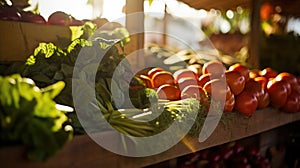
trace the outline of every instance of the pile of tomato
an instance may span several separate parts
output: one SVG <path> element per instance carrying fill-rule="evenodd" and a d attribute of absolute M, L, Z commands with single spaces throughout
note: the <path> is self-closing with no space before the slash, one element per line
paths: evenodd
<path fill-rule="evenodd" d="M 80 26 L 84 24 L 84 22 L 80 20 L 75 19 L 74 17 L 64 12 L 60 11 L 53 12 L 48 18 L 47 20 L 42 16 L 40 14 L 34 13 L 30 11 L 25 11 L 14 6 L 0 6 L 0 20 L 14 21 L 27 22 L 41 24 L 53 25 L 68 26 Z"/>
<path fill-rule="evenodd" d="M 270 106 L 288 113 L 294 113 L 300 111 L 300 78 L 298 78 L 292 74 L 285 72 L 279 73 L 269 67 L 262 70 L 251 70 L 247 67 L 241 64 L 237 63 L 227 68 L 219 61 L 211 61 L 204 64 L 200 69 L 196 70 L 189 68 L 179 70 L 173 73 L 164 69 L 157 67 L 145 69 L 137 73 L 136 76 L 141 79 L 148 88 L 152 88 L 156 90 L 159 98 L 169 100 L 178 100 L 188 98 L 195 98 L 199 100 L 201 104 L 209 108 L 211 100 L 218 102 L 225 102 L 224 107 L 224 112 L 229 112 L 236 111 L 244 114 L 250 117 L 257 109 L 261 109 Z"/>

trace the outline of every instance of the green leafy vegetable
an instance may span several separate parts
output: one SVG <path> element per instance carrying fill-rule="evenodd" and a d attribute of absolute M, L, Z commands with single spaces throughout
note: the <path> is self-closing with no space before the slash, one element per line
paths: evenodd
<path fill-rule="evenodd" d="M 60 111 L 56 108 L 56 104 L 53 100 L 65 86 L 64 82 L 58 82 L 45 88 L 38 88 L 30 78 L 22 78 L 20 75 L 16 74 L 7 77 L 0 76 L 0 140 L 0 144 L 15 143 L 22 143 L 27 147 L 28 151 L 27 155 L 30 159 L 37 160 L 45 160 L 51 156 L 65 144 L 72 136 L 72 130 L 66 131 L 65 128 L 70 128 L 70 126 L 64 126 L 64 124 L 67 120 L 67 117 L 64 112 Z"/>

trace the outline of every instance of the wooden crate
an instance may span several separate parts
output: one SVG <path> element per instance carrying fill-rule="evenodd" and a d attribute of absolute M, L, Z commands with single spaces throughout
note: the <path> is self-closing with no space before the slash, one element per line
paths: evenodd
<path fill-rule="evenodd" d="M 52 42 L 58 46 L 58 37 L 61 37 L 71 39 L 72 34 L 70 28 L 62 26 L 50 25 L 30 23 L 10 21 L 0 21 L 0 29 L 1 27 L 0 36 L 0 61 L 5 61 L 9 62 L 14 61 L 19 61 L 27 59 L 34 51 L 34 49 L 38 46 L 40 42 Z"/>

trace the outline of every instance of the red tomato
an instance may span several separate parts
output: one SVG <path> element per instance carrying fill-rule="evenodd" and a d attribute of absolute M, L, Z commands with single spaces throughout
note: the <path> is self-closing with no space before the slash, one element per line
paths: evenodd
<path fill-rule="evenodd" d="M 202 66 L 199 64 L 192 64 L 193 65 L 189 65 L 187 68 L 192 71 L 195 72 L 199 77 L 202 73 Z"/>
<path fill-rule="evenodd" d="M 182 90 L 186 87 L 192 85 L 199 85 L 198 79 L 188 77 L 186 78 L 180 78 L 177 82 L 178 87 L 179 85 L 180 90 Z"/>
<path fill-rule="evenodd" d="M 266 68 L 261 71 L 260 70 L 260 74 L 259 72 L 260 76 L 266 77 L 269 81 L 270 78 L 274 78 L 278 75 L 278 71 L 277 73 L 276 71 L 269 67 L 267 68 Z"/>
<path fill-rule="evenodd" d="M 202 74 L 206 74 L 210 73 L 212 75 L 210 76 L 220 77 L 225 74 L 226 70 L 225 66 L 221 63 L 223 62 L 217 61 L 209 61 L 211 62 L 207 62 L 203 65 L 202 70 Z"/>
<path fill-rule="evenodd" d="M 175 80 L 173 76 L 170 72 L 164 71 L 160 71 L 162 72 L 157 72 L 153 75 L 152 80 L 152 84 L 154 88 L 158 88 L 160 86 L 164 84 L 169 84 L 173 85 L 175 84 Z"/>
<path fill-rule="evenodd" d="M 178 87 L 177 87 L 173 85 L 167 84 L 163 84 L 165 85 L 161 85 L 157 90 L 158 98 L 160 99 L 171 100 L 171 101 L 175 100 L 179 100 L 180 98 L 181 93 Z"/>
<path fill-rule="evenodd" d="M 150 68 L 145 68 L 141 70 L 136 73 L 136 76 L 143 75 L 148 76 L 148 72 L 152 69 L 154 68 L 152 67 L 148 67 Z"/>
<path fill-rule="evenodd" d="M 181 69 L 176 71 L 173 73 L 173 77 L 174 76 L 176 82 L 182 78 L 191 78 L 198 79 L 198 77 L 196 73 L 188 69 Z"/>
<path fill-rule="evenodd" d="M 250 78 L 249 75 L 250 70 L 245 66 L 239 63 L 235 63 L 237 64 L 232 65 L 229 67 L 229 71 L 237 71 L 241 73 L 245 78 L 246 83 Z"/>
<path fill-rule="evenodd" d="M 70 22 L 71 24 L 72 18 L 72 17 L 64 12 L 60 11 L 57 11 L 53 13 L 48 17 L 48 23 L 52 25 L 58 25 L 65 26 L 69 26 Z"/>
<path fill-rule="evenodd" d="M 213 79 L 206 83 L 203 88 L 211 97 L 212 98 L 216 100 L 228 100 L 231 96 L 232 93 L 231 93 L 230 89 L 225 80 L 217 79 Z"/>
<path fill-rule="evenodd" d="M 294 86 L 293 92 L 295 92 L 300 94 L 300 84 L 298 84 L 295 88 Z"/>
<path fill-rule="evenodd" d="M 29 11 L 24 11 L 20 12 L 21 16 L 21 20 L 25 22 L 28 22 L 42 24 L 46 24 L 46 21 L 41 15 L 35 14 Z"/>
<path fill-rule="evenodd" d="M 262 87 L 265 91 L 267 88 L 268 79 L 265 77 L 261 77 L 263 76 L 254 78 L 254 81 L 259 82 L 262 86 Z"/>
<path fill-rule="evenodd" d="M 156 67 L 155 68 L 151 68 L 147 73 L 147 77 L 148 75 L 150 79 L 151 78 L 152 80 L 153 75 L 157 73 L 158 72 L 166 71 L 162 68 Z"/>
<path fill-rule="evenodd" d="M 73 16 L 69 25 L 70 26 L 81 26 L 85 23 L 83 21 L 75 19 Z"/>
<path fill-rule="evenodd" d="M 279 81 L 283 80 L 287 82 L 291 85 L 291 89 L 293 90 L 297 88 L 298 84 L 298 82 L 297 78 L 293 75 L 289 73 L 285 72 L 281 72 L 283 73 L 278 74 L 275 79 L 275 80 Z"/>
<path fill-rule="evenodd" d="M 282 108 L 282 111 L 289 113 L 294 113 L 299 111 L 300 109 L 300 101 L 299 96 L 300 98 L 299 94 L 298 94 L 294 92 L 290 95 L 289 95 L 286 102 Z"/>
<path fill-rule="evenodd" d="M 224 112 L 231 112 L 233 109 L 235 105 L 235 99 L 234 94 L 231 94 L 231 97 L 227 100 L 225 102 L 224 108 Z"/>
<path fill-rule="evenodd" d="M 139 75 L 138 78 L 140 78 L 146 86 L 148 88 L 153 88 L 153 85 L 150 78 L 148 76 L 144 75 Z"/>
<path fill-rule="evenodd" d="M 185 87 L 181 92 L 181 97 L 182 99 L 191 98 L 195 98 L 201 102 L 207 102 L 207 96 L 205 92 L 202 87 L 201 87 L 197 85 L 192 85 Z"/>
<path fill-rule="evenodd" d="M 250 78 L 254 78 L 259 77 L 259 70 L 255 70 L 257 69 L 253 70 L 250 70 L 249 72 L 249 76 Z"/>
<path fill-rule="evenodd" d="M 226 78 L 226 81 L 231 90 L 234 95 L 236 95 L 240 94 L 243 90 L 245 86 L 245 78 L 242 74 L 237 71 L 227 71 L 225 74 Z"/>
<path fill-rule="evenodd" d="M 286 102 L 288 96 L 286 86 L 285 88 L 285 83 L 282 81 L 270 80 L 267 85 L 267 90 L 269 94 L 271 102 L 271 105 L 275 108 L 279 108 L 283 107 Z"/>
<path fill-rule="evenodd" d="M 273 13 L 274 13 L 274 9 L 273 5 L 269 2 L 265 2 L 267 3 L 262 4 L 260 11 L 260 16 L 262 20 L 268 20 Z"/>
<path fill-rule="evenodd" d="M 244 90 L 246 91 L 254 94 L 259 102 L 261 101 L 264 95 L 264 92 L 266 91 L 264 91 L 262 86 L 261 83 L 258 82 L 252 79 L 250 79 L 247 83 L 246 81 L 245 88 Z"/>
<path fill-rule="evenodd" d="M 199 80 L 199 86 L 204 87 L 204 85 L 212 79 L 211 74 L 204 74 L 200 76 L 198 82 Z"/>
<path fill-rule="evenodd" d="M 260 109 L 268 107 L 270 103 L 270 97 L 268 93 L 269 92 L 264 92 L 263 96 L 260 97 L 260 100 L 258 100 L 258 109 Z"/>
<path fill-rule="evenodd" d="M 285 87 L 287 89 L 287 93 L 289 96 L 292 92 L 292 88 L 291 85 L 288 81 L 284 80 L 281 81 L 283 82 Z M 275 78 L 275 80 L 276 80 L 276 79 Z"/>
<path fill-rule="evenodd" d="M 246 115 L 247 116 L 252 116 L 254 112 L 258 106 L 258 102 L 256 96 L 252 93 L 246 92 L 248 91 L 244 91 L 236 97 L 235 102 L 235 108 L 237 111 L 238 112 Z"/>

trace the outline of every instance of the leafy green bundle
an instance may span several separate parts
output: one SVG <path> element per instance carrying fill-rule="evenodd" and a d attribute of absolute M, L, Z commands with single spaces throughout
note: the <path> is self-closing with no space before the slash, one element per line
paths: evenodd
<path fill-rule="evenodd" d="M 15 74 L 10 76 L 4 77 L 0 76 L 0 143 L 3 144 L 20 143 L 25 145 L 28 149 L 28 158 L 35 160 L 45 160 L 51 156 L 61 148 L 66 142 L 72 138 L 72 127 L 68 125 L 64 125 L 67 120 L 66 114 L 56 108 L 56 104 L 53 100 L 54 97 L 58 95 L 65 85 L 64 82 L 59 82 L 41 89 L 37 87 L 31 79 L 23 78 L 19 75 Z"/>

